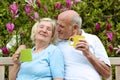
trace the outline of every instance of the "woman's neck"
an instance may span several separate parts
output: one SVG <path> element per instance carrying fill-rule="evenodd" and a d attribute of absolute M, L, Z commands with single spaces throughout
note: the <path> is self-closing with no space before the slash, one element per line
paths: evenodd
<path fill-rule="evenodd" d="M 48 46 L 50 44 L 46 43 L 41 42 L 43 43 L 40 42 L 36 42 L 35 44 L 36 48 L 35 48 L 34 52 L 37 53 L 43 50 L 48 47 Z"/>

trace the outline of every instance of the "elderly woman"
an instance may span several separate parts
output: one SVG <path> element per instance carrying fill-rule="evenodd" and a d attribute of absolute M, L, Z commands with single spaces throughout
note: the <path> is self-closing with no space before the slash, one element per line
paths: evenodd
<path fill-rule="evenodd" d="M 11 70 L 9 78 L 11 80 L 63 80 L 64 76 L 64 58 L 62 52 L 53 44 L 57 42 L 57 34 L 55 28 L 55 22 L 49 18 L 42 18 L 44 19 L 40 19 L 40 21 L 36 22 L 32 28 L 31 34 L 31 38 L 33 42 L 35 45 L 32 49 L 32 56 L 33 60 L 30 62 L 22 62 L 22 64 L 19 60 L 20 54 L 19 54 L 21 50 L 26 48 L 26 46 L 25 45 L 21 45 L 16 51 L 12 58 L 14 63 L 13 69 Z"/>

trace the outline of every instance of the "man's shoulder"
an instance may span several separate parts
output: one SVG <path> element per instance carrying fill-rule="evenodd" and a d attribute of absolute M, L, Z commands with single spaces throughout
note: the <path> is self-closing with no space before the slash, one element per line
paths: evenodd
<path fill-rule="evenodd" d="M 88 37 L 96 38 L 98 37 L 94 34 L 89 33 L 85 33 L 85 35 L 83 36 Z"/>
<path fill-rule="evenodd" d="M 82 35 L 86 37 L 98 37 L 94 34 L 86 32 L 83 30 L 82 31 Z"/>

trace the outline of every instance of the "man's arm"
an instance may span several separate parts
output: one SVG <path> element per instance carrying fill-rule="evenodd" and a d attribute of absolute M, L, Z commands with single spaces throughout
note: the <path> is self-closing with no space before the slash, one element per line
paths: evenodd
<path fill-rule="evenodd" d="M 109 66 L 102 61 L 101 61 L 92 54 L 90 52 L 89 55 L 86 55 L 87 58 L 94 67 L 98 72 L 100 75 L 106 78 L 109 78 L 110 76 L 110 66 Z"/>
<path fill-rule="evenodd" d="M 92 54 L 89 48 L 89 44 L 85 41 L 87 40 L 79 40 L 81 41 L 77 43 L 76 48 L 78 50 L 82 51 L 83 53 L 89 61 L 94 67 L 100 75 L 106 78 L 108 78 L 110 75 L 110 66 L 109 66 L 102 61 L 99 60 L 96 56 Z"/>

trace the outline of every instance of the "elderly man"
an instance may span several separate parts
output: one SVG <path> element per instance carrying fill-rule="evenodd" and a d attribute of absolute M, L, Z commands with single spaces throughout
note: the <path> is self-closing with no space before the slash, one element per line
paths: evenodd
<path fill-rule="evenodd" d="M 82 20 L 78 13 L 76 11 L 72 10 L 67 10 L 58 15 L 57 26 L 57 30 L 59 39 L 61 39 L 61 40 L 57 46 L 63 51 L 65 59 L 65 80 L 101 80 L 101 76 L 102 77 L 108 78 L 110 75 L 110 62 L 107 55 L 106 51 L 103 45 L 98 37 L 94 35 L 86 33 L 80 28 L 82 28 L 81 23 L 82 25 Z M 70 37 L 74 35 L 81 35 L 85 37 L 85 39 L 79 40 L 75 47 L 69 45 L 68 42 Z"/>

